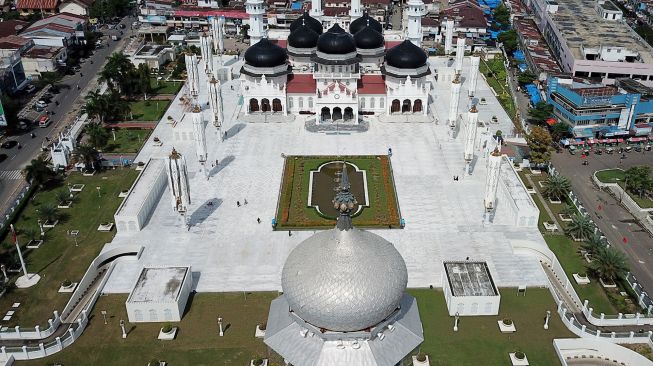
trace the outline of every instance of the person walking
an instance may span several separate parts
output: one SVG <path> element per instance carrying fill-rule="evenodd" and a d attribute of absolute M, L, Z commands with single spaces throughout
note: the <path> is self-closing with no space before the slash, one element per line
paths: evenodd
<path fill-rule="evenodd" d="M 237 201 L 237 207 L 240 207 L 241 206 L 240 201 Z"/>
<path fill-rule="evenodd" d="M 258 225 L 259 224 L 261 223 L 261 219 L 259 218 L 257 218 Z"/>
<path fill-rule="evenodd" d="M 244 201 L 244 205 L 247 205 L 248 203 L 247 199 L 245 197 Z"/>

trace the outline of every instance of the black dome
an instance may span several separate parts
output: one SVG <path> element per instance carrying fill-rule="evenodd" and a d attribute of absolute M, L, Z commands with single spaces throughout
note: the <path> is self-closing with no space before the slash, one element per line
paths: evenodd
<path fill-rule="evenodd" d="M 410 40 L 405 40 L 400 44 L 390 49 L 386 54 L 386 61 L 389 66 L 405 69 L 415 69 L 424 65 L 427 60 L 427 55 L 421 48 L 415 45 Z"/>
<path fill-rule="evenodd" d="M 319 37 L 317 47 L 319 51 L 329 54 L 346 54 L 356 51 L 356 45 L 352 36 L 353 35 L 346 33 L 337 23 L 332 27 Z"/>
<path fill-rule="evenodd" d="M 370 26 L 379 33 L 383 33 L 383 28 L 381 24 L 375 19 L 371 17 L 370 18 L 368 13 L 364 13 L 363 16 L 351 22 L 349 29 L 351 34 L 355 34 L 359 31 L 368 26 L 368 21 Z"/>
<path fill-rule="evenodd" d="M 247 49 L 244 56 L 246 63 L 255 67 L 273 67 L 283 65 L 286 60 L 286 53 L 284 49 L 271 42 L 265 37 L 258 42 Z"/>
<path fill-rule="evenodd" d="M 357 48 L 366 49 L 374 49 L 379 48 L 384 46 L 384 39 L 383 35 L 374 29 L 370 26 L 366 26 L 355 34 L 354 38 Z"/>
<path fill-rule="evenodd" d="M 322 23 L 316 19 L 312 17 L 306 12 L 301 16 L 290 24 L 290 29 L 291 33 L 295 31 L 298 28 L 303 25 L 307 26 L 314 31 L 319 35 L 323 33 Z"/>
<path fill-rule="evenodd" d="M 316 47 L 318 41 L 319 35 L 312 29 L 306 25 L 301 25 L 291 32 L 287 39 L 288 45 L 297 48 L 312 48 Z"/>

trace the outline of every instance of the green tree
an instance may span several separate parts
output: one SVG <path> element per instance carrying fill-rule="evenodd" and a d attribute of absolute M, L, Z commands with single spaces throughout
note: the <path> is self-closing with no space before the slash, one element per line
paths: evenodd
<path fill-rule="evenodd" d="M 558 174 L 550 174 L 543 182 L 542 194 L 546 197 L 553 200 L 561 201 L 564 197 L 568 195 L 571 190 L 571 183 L 568 178 Z"/>
<path fill-rule="evenodd" d="M 42 72 L 37 82 L 36 82 L 40 87 L 44 87 L 48 85 L 51 85 L 56 87 L 57 89 L 60 82 L 63 77 L 63 75 L 58 72 Z"/>
<path fill-rule="evenodd" d="M 494 9 L 493 13 L 494 19 L 497 24 L 500 28 L 505 28 L 509 26 L 510 24 L 510 13 L 508 9 L 504 4 L 500 4 L 499 6 Z"/>
<path fill-rule="evenodd" d="M 519 83 L 522 84 L 527 84 L 531 83 L 537 79 L 537 76 L 529 70 L 520 73 L 517 78 Z"/>
<path fill-rule="evenodd" d="M 69 202 L 71 201 L 70 194 L 70 193 L 67 189 L 64 189 L 57 191 L 55 197 L 59 205 L 64 205 Z"/>
<path fill-rule="evenodd" d="M 47 182 L 55 176 L 55 174 L 53 171 L 43 159 L 42 157 L 38 157 L 37 159 L 33 159 L 30 164 L 26 167 L 24 171 L 25 175 L 25 179 L 32 184 L 35 184 L 41 187 Z"/>
<path fill-rule="evenodd" d="M 47 222 L 55 222 L 59 217 L 59 213 L 56 206 L 55 206 L 51 204 L 45 204 L 43 205 L 42 205 L 38 208 L 39 218 Z"/>
<path fill-rule="evenodd" d="M 640 198 L 646 194 L 652 189 L 653 185 L 653 180 L 651 177 L 651 166 L 635 166 L 626 170 L 625 175 L 626 189 L 627 189 L 639 195 Z"/>
<path fill-rule="evenodd" d="M 529 110 L 529 116 L 531 120 L 540 124 L 547 120 L 551 115 L 553 111 L 553 106 L 549 104 L 544 101 L 540 101 L 535 104 L 533 108 Z"/>
<path fill-rule="evenodd" d="M 597 252 L 593 257 L 592 261 L 590 264 L 590 268 L 599 278 L 612 280 L 613 281 L 617 278 L 626 274 L 629 270 L 628 262 L 624 254 L 620 251 L 612 247 L 605 246 Z"/>
<path fill-rule="evenodd" d="M 551 132 L 552 138 L 554 141 L 558 141 L 567 136 L 569 132 L 569 126 L 563 122 L 559 122 L 554 124 L 551 128 Z"/>
<path fill-rule="evenodd" d="M 580 245 L 591 254 L 594 255 L 598 254 L 606 245 L 605 239 L 601 235 L 593 233 L 594 234 L 589 235 L 585 242 Z"/>
<path fill-rule="evenodd" d="M 567 234 L 581 240 L 585 240 L 594 234 L 594 226 L 588 217 L 580 214 L 576 214 L 572 216 L 572 221 L 568 224 L 567 229 Z"/>
<path fill-rule="evenodd" d="M 100 123 L 104 123 L 110 111 L 109 101 L 105 95 L 100 93 L 96 91 L 92 91 L 87 94 L 85 98 L 86 102 L 82 109 L 84 113 L 87 113 L 90 117 L 98 119 Z"/>
<path fill-rule="evenodd" d="M 90 145 L 94 147 L 95 149 L 99 149 L 105 146 L 109 138 L 109 134 L 107 130 L 98 123 L 89 123 L 85 129 L 86 134 L 88 137 Z"/>
<path fill-rule="evenodd" d="M 151 79 L 150 71 L 147 64 L 140 64 L 136 71 L 137 74 L 138 88 L 143 95 L 145 100 L 147 100 L 147 94 L 152 92 Z"/>
<path fill-rule="evenodd" d="M 497 40 L 502 43 L 505 50 L 508 54 L 512 54 L 518 47 L 518 38 L 516 30 L 509 30 L 503 32 L 498 35 Z"/>
<path fill-rule="evenodd" d="M 96 163 L 99 159 L 99 154 L 97 150 L 90 145 L 82 144 L 77 146 L 73 152 L 73 155 L 78 162 L 83 162 L 85 165 L 85 170 L 90 171 L 95 170 Z"/>
<path fill-rule="evenodd" d="M 128 57 L 122 53 L 113 53 L 109 58 L 99 74 L 100 76 L 99 80 L 102 82 L 106 82 L 111 90 L 117 90 L 123 93 L 124 95 L 129 96 L 133 95 L 133 79 L 135 67 Z"/>
<path fill-rule="evenodd" d="M 551 157 L 551 150 L 552 138 L 548 131 L 542 127 L 536 126 L 531 129 L 531 133 L 527 137 L 527 142 L 530 149 L 530 154 L 529 161 L 535 164 L 545 164 L 549 162 Z"/>

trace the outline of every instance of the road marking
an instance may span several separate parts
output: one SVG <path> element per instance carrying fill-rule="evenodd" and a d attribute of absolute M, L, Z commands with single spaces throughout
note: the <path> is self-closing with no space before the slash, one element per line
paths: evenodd
<path fill-rule="evenodd" d="M 645 261 L 639 260 L 637 261 L 641 264 L 645 264 Z"/>
<path fill-rule="evenodd" d="M 0 171 L 0 180 L 15 180 L 22 179 L 23 177 L 20 170 L 10 170 L 8 171 Z"/>
<path fill-rule="evenodd" d="M 619 229 L 613 224 L 611 225 L 613 229 Z"/>

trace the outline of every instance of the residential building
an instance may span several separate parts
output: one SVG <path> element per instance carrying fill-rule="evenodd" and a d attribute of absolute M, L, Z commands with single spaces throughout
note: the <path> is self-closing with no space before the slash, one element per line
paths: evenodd
<path fill-rule="evenodd" d="M 550 50 L 547 44 L 532 19 L 528 18 L 514 17 L 513 22 L 514 28 L 517 32 L 520 42 L 521 49 L 524 51 L 526 62 L 530 70 L 538 76 L 538 80 L 543 81 L 547 80 L 551 76 L 558 76 L 563 74 L 562 70 Z"/>
<path fill-rule="evenodd" d="M 442 27 L 440 34 L 444 34 L 444 19 L 454 19 L 454 34 L 457 34 L 466 38 L 476 39 L 487 34 L 488 24 L 483 10 L 477 3 L 470 1 L 465 1 L 453 5 L 443 10 L 443 11 L 440 15 L 440 23 Z"/>
<path fill-rule="evenodd" d="M 61 13 L 38 21 L 29 26 L 26 30 L 21 33 L 22 37 L 32 39 L 36 45 L 56 47 L 69 47 L 76 44 L 80 44 L 84 37 L 84 33 L 87 23 L 88 18 L 68 13 Z"/>
<path fill-rule="evenodd" d="M 56 14 L 58 9 L 59 0 L 17 0 L 16 5 L 16 9 L 22 15 L 28 15 L 36 13 L 40 14 L 43 16 Z"/>
<path fill-rule="evenodd" d="M 59 13 L 68 13 L 77 15 L 82 16 L 88 16 L 90 8 L 94 2 L 94 0 L 69 0 L 59 5 Z"/>
<path fill-rule="evenodd" d="M 0 23 L 0 37 L 4 37 L 12 35 L 17 35 L 25 28 L 30 24 L 24 21 L 18 20 L 6 20 L 1 22 Z"/>
<path fill-rule="evenodd" d="M 27 79 L 24 71 L 20 53 L 20 51 L 16 49 L 3 49 L 4 46 L 0 45 L 0 89 L 5 93 L 12 94 L 24 87 L 27 82 Z"/>
<path fill-rule="evenodd" d="M 58 68 L 66 65 L 68 53 L 66 47 L 53 47 L 47 46 L 35 45 L 23 53 L 22 54 L 22 60 L 25 73 L 30 77 L 39 77 L 44 72 L 52 72 L 57 71 Z"/>
<path fill-rule="evenodd" d="M 131 58 L 134 65 L 146 64 L 151 69 L 156 69 L 160 68 L 167 63 L 174 60 L 175 54 L 172 46 L 166 45 L 145 44 L 137 50 L 137 51 Z"/>

